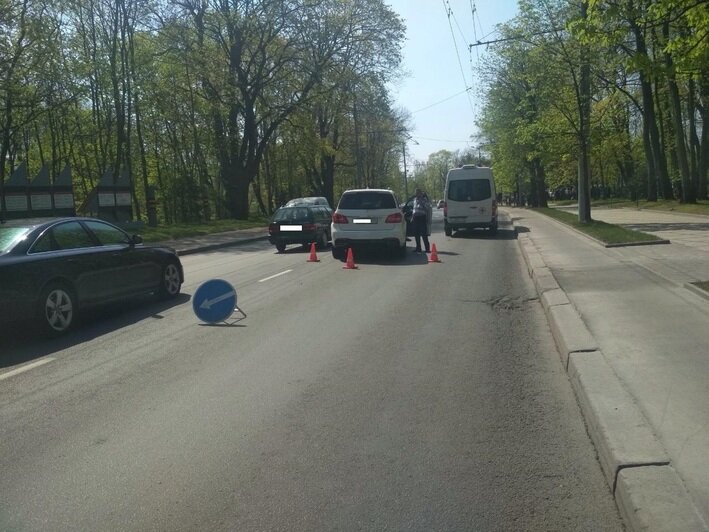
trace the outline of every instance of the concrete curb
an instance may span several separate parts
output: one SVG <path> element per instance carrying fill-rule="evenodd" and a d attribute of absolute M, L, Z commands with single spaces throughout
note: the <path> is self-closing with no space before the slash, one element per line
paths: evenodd
<path fill-rule="evenodd" d="M 210 244 L 199 245 L 192 247 L 177 250 L 177 254 L 181 256 L 219 249 L 230 247 L 268 239 L 268 235 L 263 235 L 265 236 L 250 237 Z"/>
<path fill-rule="evenodd" d="M 709 300 L 709 293 L 702 289 L 689 282 L 683 284 L 683 286 L 695 294 L 707 300 Z"/>
<path fill-rule="evenodd" d="M 546 264 L 536 247 L 530 233 L 518 233 L 518 244 L 543 307 L 563 364 L 567 371 L 590 436 L 596 448 L 604 474 L 628 529 L 635 531 L 702 531 L 709 532 L 708 527 L 695 507 L 681 480 L 672 466 L 668 455 L 634 400 L 608 363 L 589 330 Z M 565 228 L 583 234 L 570 227 L 557 222 Z"/>
<path fill-rule="evenodd" d="M 590 353 L 574 353 L 570 358 L 568 372 L 591 436 L 595 444 L 604 473 L 611 489 L 615 492 L 618 473 L 624 468 L 651 465 L 669 465 L 669 458 L 664 449 L 657 439 L 634 401 L 622 385 L 600 351 L 595 351 Z"/>
<path fill-rule="evenodd" d="M 622 516 L 626 523 L 634 523 L 634 530 L 691 531 L 706 531 L 708 527 L 691 502 L 690 497 L 674 469 L 669 466 L 629 468 L 620 471 L 617 482 L 616 493 L 616 501 Z"/>

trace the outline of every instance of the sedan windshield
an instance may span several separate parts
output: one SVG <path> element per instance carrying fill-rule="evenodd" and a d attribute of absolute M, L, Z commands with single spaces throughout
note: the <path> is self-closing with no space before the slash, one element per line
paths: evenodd
<path fill-rule="evenodd" d="M 5 253 L 11 249 L 16 243 L 24 238 L 31 228 L 27 227 L 0 227 L 0 254 Z"/>

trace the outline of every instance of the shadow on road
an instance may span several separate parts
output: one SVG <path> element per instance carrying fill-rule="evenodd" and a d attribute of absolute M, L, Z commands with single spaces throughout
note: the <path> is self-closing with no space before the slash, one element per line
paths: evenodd
<path fill-rule="evenodd" d="M 709 223 L 689 223 L 683 222 L 681 223 L 644 223 L 620 224 L 622 227 L 643 232 L 677 231 L 683 230 L 698 231 L 709 231 Z"/>
<path fill-rule="evenodd" d="M 517 234 L 515 230 L 511 229 L 499 229 L 495 234 L 491 234 L 487 229 L 475 229 L 471 230 L 463 230 L 455 231 L 450 238 L 462 239 L 485 240 L 513 240 L 517 238 Z"/>
<path fill-rule="evenodd" d="M 164 301 L 154 302 L 145 297 L 88 310 L 82 314 L 71 332 L 58 338 L 43 338 L 38 336 L 36 328 L 32 323 L 24 323 L 4 324 L 0 332 L 0 368 L 15 366 L 94 339 L 106 334 L 134 324 L 147 318 L 162 319 L 161 313 L 170 308 L 189 302 L 192 297 L 188 294 L 180 294 L 176 299 Z"/>

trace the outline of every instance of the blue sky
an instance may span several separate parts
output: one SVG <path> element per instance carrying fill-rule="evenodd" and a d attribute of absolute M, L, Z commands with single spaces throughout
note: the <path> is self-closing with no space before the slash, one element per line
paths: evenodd
<path fill-rule="evenodd" d="M 517 0 L 385 0 L 402 18 L 406 26 L 406 41 L 403 47 L 403 68 L 406 76 L 391 85 L 395 105 L 410 112 L 412 140 L 407 145 L 407 157 L 424 162 L 431 153 L 444 149 L 453 151 L 473 145 L 470 137 L 476 133 L 475 122 L 481 109 L 479 63 L 485 53 L 485 47 L 468 48 L 472 43 L 496 38 L 495 25 L 511 20 L 517 13 Z M 466 92 L 466 87 L 473 88 Z"/>

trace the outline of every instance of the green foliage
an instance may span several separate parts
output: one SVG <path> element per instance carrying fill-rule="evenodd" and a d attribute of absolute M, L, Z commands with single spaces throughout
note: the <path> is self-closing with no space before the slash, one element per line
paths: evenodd
<path fill-rule="evenodd" d="M 385 83 L 398 72 L 404 35 L 404 24 L 383 0 L 363 0 L 358 2 L 293 0 L 285 10 L 282 0 L 159 3 L 128 0 L 114 3 L 1 0 L 0 9 L 0 109 L 8 111 L 0 117 L 0 144 L 0 178 L 25 159 L 33 171 L 49 160 L 55 177 L 66 162 L 71 164 L 78 198 L 86 197 L 103 173 L 117 166 L 130 172 L 139 208 L 145 200 L 145 187 L 157 186 L 160 216 L 169 222 L 207 220 L 215 217 L 246 216 L 252 208 L 267 213 L 287 197 L 345 188 L 360 180 L 392 185 L 398 180 L 397 155 L 402 121 L 391 108 Z M 362 107 L 356 129 L 353 114 L 355 97 Z M 19 17 L 23 5 L 30 6 L 30 17 Z M 355 158 L 360 162 L 360 175 L 355 171 Z M 9 62 L 17 50 L 19 61 Z"/>

